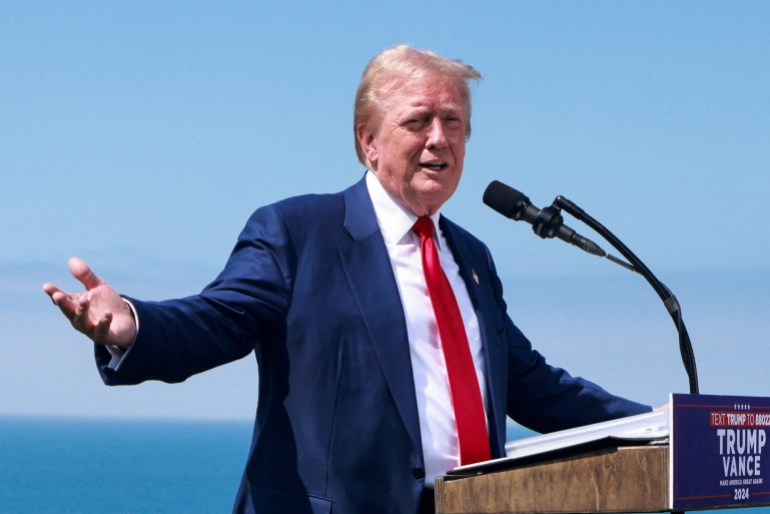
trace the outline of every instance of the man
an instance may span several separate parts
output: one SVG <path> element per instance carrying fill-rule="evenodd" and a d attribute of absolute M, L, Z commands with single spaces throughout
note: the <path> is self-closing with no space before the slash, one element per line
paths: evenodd
<path fill-rule="evenodd" d="M 507 316 L 501 285 L 485 245 L 438 213 L 457 188 L 462 172 L 471 111 L 468 82 L 481 77 L 471 66 L 401 45 L 376 56 L 365 70 L 357 96 L 354 127 L 358 157 L 368 170 L 363 180 L 339 194 L 295 197 L 257 210 L 247 223 L 222 274 L 198 296 L 160 302 L 123 299 L 81 261 L 70 260 L 70 269 L 87 290 L 81 294 L 66 293 L 49 283 L 43 288 L 76 328 L 95 340 L 98 367 L 106 384 L 135 384 L 150 378 L 173 382 L 255 352 L 259 367 L 259 399 L 251 451 L 235 505 L 235 512 L 431 513 L 433 479 L 461 463 L 504 455 L 506 415 L 538 431 L 551 431 L 644 412 L 650 408 L 613 396 L 595 385 L 547 365 Z M 466 375 L 456 379 L 458 362 Z"/>

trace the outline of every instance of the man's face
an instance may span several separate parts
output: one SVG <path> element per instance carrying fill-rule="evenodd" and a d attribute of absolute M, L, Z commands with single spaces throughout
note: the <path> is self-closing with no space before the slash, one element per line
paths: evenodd
<path fill-rule="evenodd" d="M 438 75 L 430 74 L 420 79 L 403 79 L 389 82 L 393 89 L 385 102 L 385 108 L 379 127 L 358 127 L 357 132 L 360 143 L 373 171 L 387 191 L 398 201 L 418 216 L 433 214 L 455 191 L 462 175 L 469 114 L 458 89 Z"/>

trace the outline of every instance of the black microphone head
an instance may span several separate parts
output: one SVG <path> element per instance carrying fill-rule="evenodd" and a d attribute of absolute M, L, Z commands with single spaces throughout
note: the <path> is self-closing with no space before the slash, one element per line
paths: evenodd
<path fill-rule="evenodd" d="M 483 202 L 488 206 L 499 213 L 509 218 L 516 220 L 521 220 L 526 209 L 531 203 L 528 197 L 514 188 L 495 180 L 488 185 L 483 196 Z"/>

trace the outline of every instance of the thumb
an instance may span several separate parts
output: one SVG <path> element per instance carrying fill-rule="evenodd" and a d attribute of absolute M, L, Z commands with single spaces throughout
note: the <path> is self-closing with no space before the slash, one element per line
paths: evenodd
<path fill-rule="evenodd" d="M 72 257 L 68 263 L 69 269 L 73 276 L 85 286 L 86 290 L 92 289 L 104 283 L 89 267 L 86 263 L 77 257 Z"/>

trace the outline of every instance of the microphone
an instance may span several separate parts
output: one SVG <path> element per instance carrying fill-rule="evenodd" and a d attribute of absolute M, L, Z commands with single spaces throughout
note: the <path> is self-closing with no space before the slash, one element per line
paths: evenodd
<path fill-rule="evenodd" d="M 602 257 L 607 256 L 606 252 L 594 242 L 580 235 L 563 223 L 563 219 L 558 208 L 553 206 L 540 209 L 533 205 L 528 197 L 514 188 L 495 180 L 490 183 L 483 194 L 483 202 L 497 212 L 511 219 L 518 221 L 522 220 L 531 224 L 535 233 L 542 238 L 551 238 L 556 237 L 589 253 Z"/>

